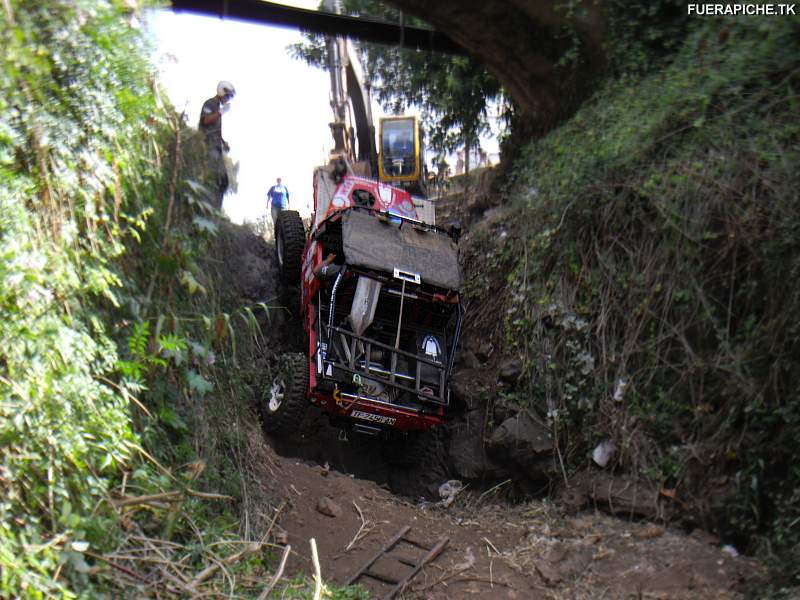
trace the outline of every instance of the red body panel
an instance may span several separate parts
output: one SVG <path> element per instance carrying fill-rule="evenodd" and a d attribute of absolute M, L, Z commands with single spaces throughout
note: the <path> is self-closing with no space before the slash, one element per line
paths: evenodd
<path fill-rule="evenodd" d="M 402 431 L 423 430 L 442 424 L 445 410 L 441 406 L 435 414 L 420 414 L 399 405 L 394 406 L 373 402 L 364 397 L 343 399 L 338 392 L 333 394 L 315 391 L 317 386 L 317 343 L 316 326 L 317 314 L 312 301 L 319 289 L 320 283 L 314 275 L 314 270 L 324 259 L 322 246 L 316 240 L 310 239 L 306 244 L 302 258 L 300 307 L 308 340 L 309 389 L 307 393 L 310 401 L 331 415 L 366 424 L 378 425 Z M 315 222 L 319 223 L 343 209 L 358 205 L 352 197 L 355 190 L 365 190 L 371 193 L 375 199 L 374 210 L 387 212 L 417 220 L 417 214 L 410 193 L 370 179 L 348 175 L 338 184 L 323 219 L 316 220 L 317 202 L 317 189 L 314 190 Z M 442 296 L 441 300 L 448 302 L 455 300 Z"/>
<path fill-rule="evenodd" d="M 443 423 L 443 409 L 439 408 L 439 414 L 428 414 L 422 415 L 398 406 L 390 407 L 372 402 L 366 398 L 354 400 L 348 399 L 342 399 L 338 401 L 329 394 L 311 393 L 312 402 L 330 414 L 336 416 L 351 418 L 358 422 L 366 424 L 375 424 L 388 426 L 402 431 L 423 430 Z M 358 417 L 359 413 L 376 416 L 385 419 L 395 419 L 391 423 L 381 422 L 374 418 Z"/>
<path fill-rule="evenodd" d="M 417 219 L 417 213 L 410 193 L 383 183 L 366 178 L 348 175 L 339 183 L 323 218 L 317 222 L 326 219 L 339 210 L 358 205 L 353 197 L 353 191 L 360 189 L 370 192 L 377 201 L 372 208 L 379 211 L 388 211 L 412 219 Z M 317 209 L 316 190 L 315 192 L 315 213 Z"/>

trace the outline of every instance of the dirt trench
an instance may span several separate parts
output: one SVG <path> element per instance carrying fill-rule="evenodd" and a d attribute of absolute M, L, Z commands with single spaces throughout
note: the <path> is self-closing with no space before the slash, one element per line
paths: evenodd
<path fill-rule="evenodd" d="M 696 530 L 692 535 L 651 522 L 616 518 L 591 509 L 578 512 L 546 499 L 520 496 L 512 504 L 507 493 L 516 483 L 513 469 L 492 474 L 491 470 L 464 482 L 468 485 L 448 504 L 438 496 L 439 485 L 467 471 L 474 461 L 459 465 L 454 459 L 484 447 L 481 428 L 470 422 L 471 410 L 461 405 L 454 421 L 442 432 L 440 451 L 426 463 L 410 470 L 393 467 L 383 460 L 378 443 L 368 438 L 342 440 L 323 415 L 313 408 L 292 438 L 275 439 L 265 435 L 257 443 L 263 476 L 260 486 L 282 505 L 276 527 L 278 541 L 293 546 L 285 575 L 313 573 L 309 539 L 317 540 L 323 580 L 341 585 L 403 527 L 411 526 L 408 536 L 428 545 L 446 537 L 449 541 L 445 552 L 423 569 L 402 594 L 403 598 L 437 599 L 470 598 L 552 599 L 639 598 L 683 599 L 741 598 L 745 587 L 763 576 L 763 568 L 755 561 L 741 556 L 712 536 Z M 295 311 L 283 308 L 293 300 L 292 292 L 279 285 L 272 246 L 245 227 L 225 225 L 217 259 L 242 304 L 264 302 L 273 308 L 270 318 L 261 322 L 268 341 L 266 352 L 302 351 L 300 324 Z M 396 558 L 415 559 L 424 554 L 403 542 L 401 549 L 381 559 L 371 568 L 386 578 L 399 579 L 409 568 Z M 476 364 L 476 348 L 468 348 L 459 368 L 471 378 Z M 374 579 L 363 582 L 375 597 L 381 597 L 391 587 Z M 468 441 L 463 447 L 453 440 Z"/>

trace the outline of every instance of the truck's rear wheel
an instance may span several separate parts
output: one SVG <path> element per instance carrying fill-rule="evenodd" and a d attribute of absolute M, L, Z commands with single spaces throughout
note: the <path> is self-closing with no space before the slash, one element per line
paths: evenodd
<path fill-rule="evenodd" d="M 281 277 L 286 284 L 298 284 L 300 280 L 301 261 L 305 243 L 305 229 L 301 217 L 297 211 L 284 210 L 279 213 L 275 229 L 275 235 L 276 253 Z"/>
<path fill-rule="evenodd" d="M 265 430 L 270 433 L 280 436 L 286 435 L 297 430 L 309 406 L 307 395 L 309 382 L 309 369 L 304 354 L 283 354 L 279 359 L 276 369 L 272 369 L 271 378 L 264 387 L 259 405 Z"/>

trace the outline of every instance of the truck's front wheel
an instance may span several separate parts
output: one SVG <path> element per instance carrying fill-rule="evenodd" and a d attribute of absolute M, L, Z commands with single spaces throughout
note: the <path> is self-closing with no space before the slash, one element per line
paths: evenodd
<path fill-rule="evenodd" d="M 279 359 L 276 369 L 272 370 L 270 378 L 262 391 L 262 396 L 259 404 L 265 431 L 278 436 L 283 436 L 297 430 L 309 406 L 307 395 L 309 382 L 309 367 L 303 354 L 283 354 Z"/>

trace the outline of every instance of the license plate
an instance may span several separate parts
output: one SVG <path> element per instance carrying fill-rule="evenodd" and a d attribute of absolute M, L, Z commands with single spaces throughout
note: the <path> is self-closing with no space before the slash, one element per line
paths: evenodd
<path fill-rule="evenodd" d="M 390 426 L 395 424 L 396 420 L 394 417 L 389 417 L 381 415 L 374 414 L 356 410 L 351 413 L 352 417 L 356 418 L 381 424 L 390 425 Z"/>

